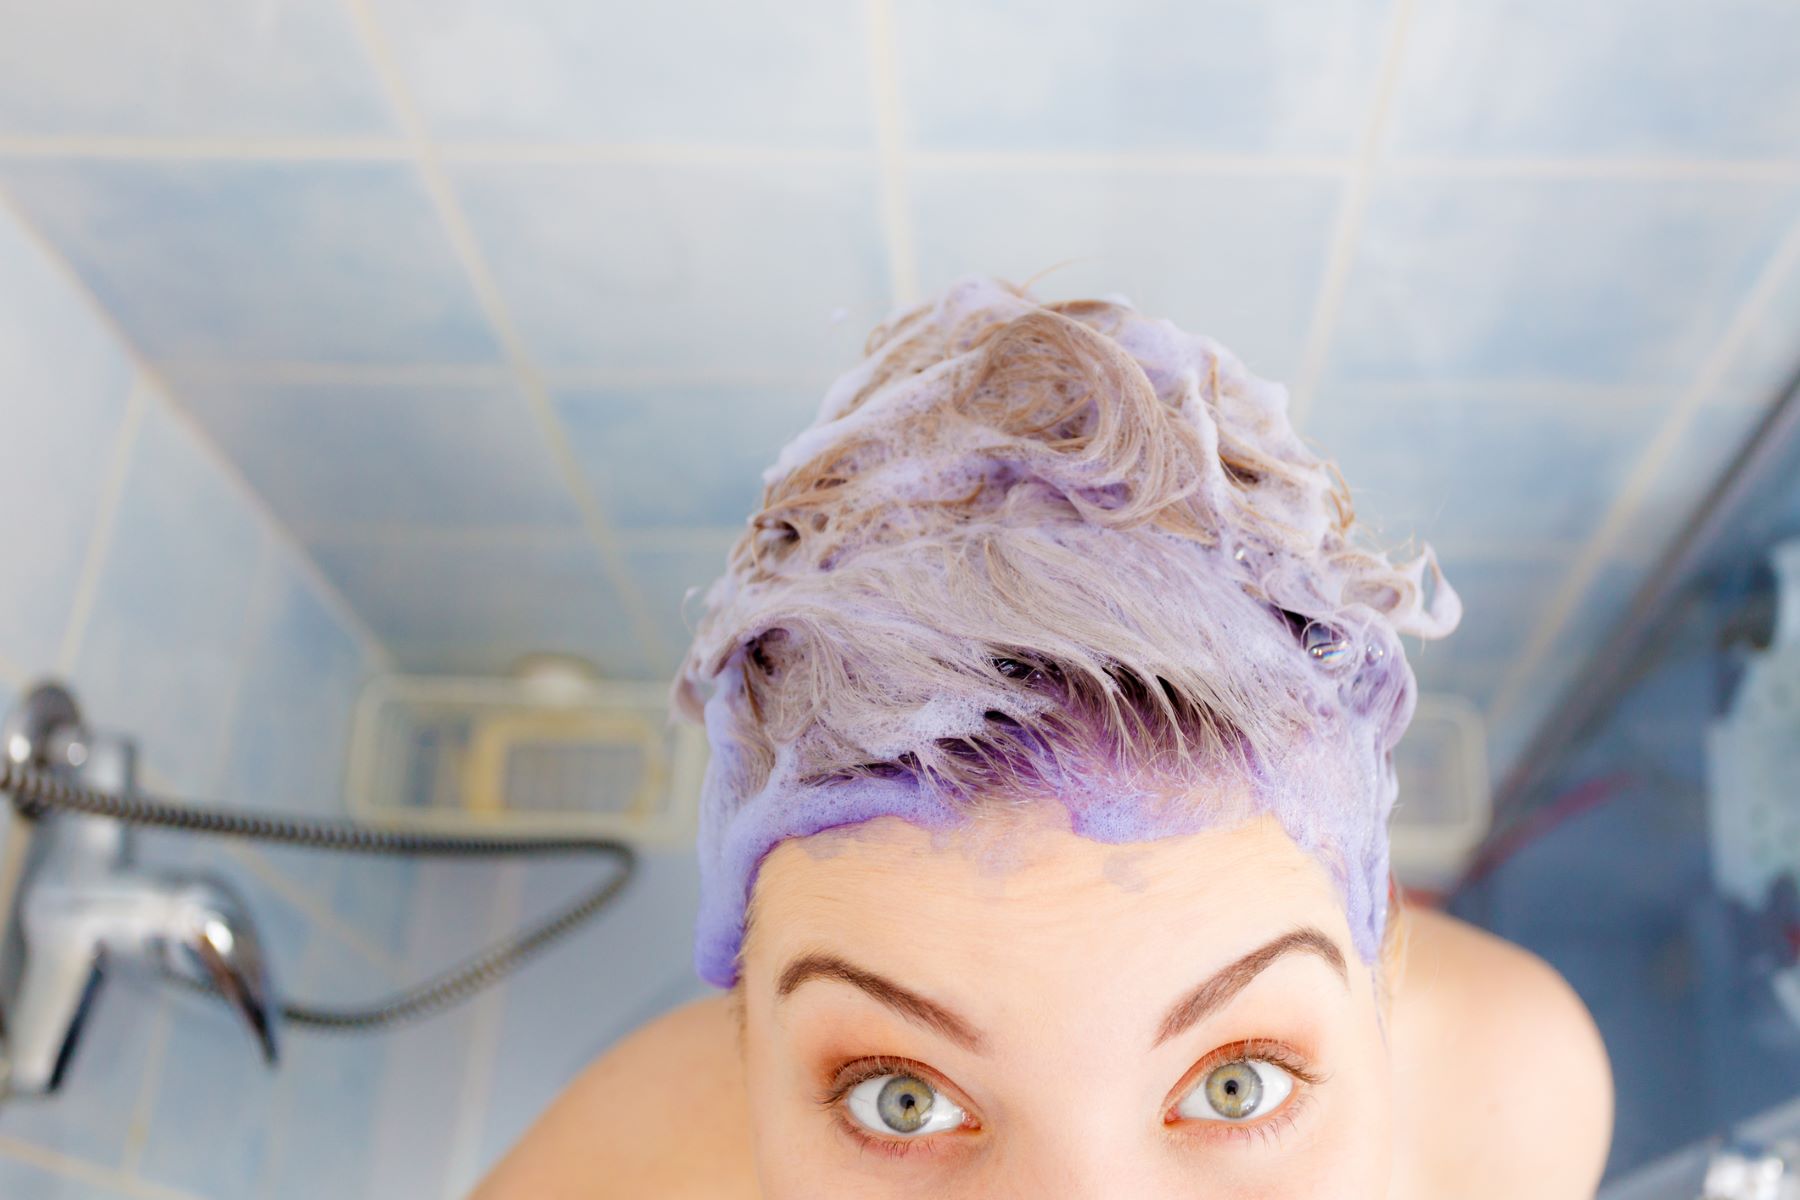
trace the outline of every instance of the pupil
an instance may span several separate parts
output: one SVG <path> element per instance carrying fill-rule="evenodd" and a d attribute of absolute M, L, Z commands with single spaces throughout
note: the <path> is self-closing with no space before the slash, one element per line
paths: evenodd
<path fill-rule="evenodd" d="M 882 1088 L 876 1102 L 877 1111 L 889 1129 L 902 1133 L 911 1133 L 922 1129 L 930 1119 L 935 1097 L 928 1085 L 915 1078 L 904 1076 L 893 1076 Z"/>
<path fill-rule="evenodd" d="M 1241 1061 L 1225 1065 L 1213 1072 L 1206 1082 L 1206 1094 L 1213 1109 L 1223 1117 L 1234 1119 L 1247 1117 L 1261 1108 L 1263 1089 L 1260 1079 L 1248 1062 Z"/>

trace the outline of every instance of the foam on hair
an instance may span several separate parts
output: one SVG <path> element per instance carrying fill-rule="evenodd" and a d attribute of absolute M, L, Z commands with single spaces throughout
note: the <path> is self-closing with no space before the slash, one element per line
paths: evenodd
<path fill-rule="evenodd" d="M 1078 834 L 1115 843 L 1153 839 L 1269 813 L 1331 872 L 1364 961 L 1375 958 L 1387 912 L 1388 818 L 1397 792 L 1390 753 L 1411 719 L 1417 688 L 1397 635 L 1445 636 L 1462 612 L 1429 547 L 1400 564 L 1363 543 L 1342 478 L 1294 434 L 1284 387 L 1255 377 L 1224 347 L 1112 299 L 1042 303 L 1005 282 L 971 275 L 873 331 L 863 360 L 830 387 L 815 418 L 763 473 L 763 500 L 709 591 L 670 697 L 677 712 L 705 723 L 712 754 L 702 784 L 699 843 L 703 877 L 694 962 L 702 978 L 723 987 L 734 983 L 749 895 L 762 857 L 781 840 L 886 815 L 947 829 L 991 807 L 1054 797 Z"/>

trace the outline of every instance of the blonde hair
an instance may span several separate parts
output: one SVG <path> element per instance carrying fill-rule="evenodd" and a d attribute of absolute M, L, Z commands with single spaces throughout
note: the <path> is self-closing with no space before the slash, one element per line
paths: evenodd
<path fill-rule="evenodd" d="M 993 801 L 1053 795 L 1068 805 L 1076 830 L 1109 841 L 1132 840 L 1248 814 L 1200 810 L 1194 785 L 1226 775 L 1250 780 L 1256 809 L 1274 812 L 1302 847 L 1321 854 L 1342 886 L 1365 959 L 1385 924 L 1386 819 L 1394 798 L 1389 753 L 1411 716 L 1416 687 L 1396 635 L 1443 636 L 1461 610 L 1429 549 L 1398 565 L 1362 538 L 1344 480 L 1299 440 L 1287 419 L 1285 390 L 1250 374 L 1227 349 L 1111 299 L 1040 303 L 1016 286 L 974 275 L 886 322 L 765 475 L 762 501 L 711 589 L 670 697 L 680 713 L 706 723 L 713 751 L 704 785 L 701 848 L 706 875 L 697 963 L 706 977 L 729 983 L 755 866 L 775 841 L 883 813 L 945 823 Z"/>

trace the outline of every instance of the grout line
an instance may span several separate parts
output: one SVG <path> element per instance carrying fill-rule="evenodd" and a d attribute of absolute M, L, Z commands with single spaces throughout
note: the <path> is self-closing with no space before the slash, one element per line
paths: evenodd
<path fill-rule="evenodd" d="M 1443 178 L 1595 179 L 1631 179 L 1652 181 L 1703 180 L 1734 181 L 1786 181 L 1800 178 L 1800 159 L 1695 160 L 1666 158 L 1461 158 L 1445 156 L 1400 156 L 1389 159 L 1382 170 L 1397 176 Z"/>
<path fill-rule="evenodd" d="M 291 1056 L 284 1055 L 282 1067 L 271 1090 L 269 1119 L 270 1127 L 265 1154 L 256 1172 L 255 1195 L 262 1200 L 273 1195 L 287 1160 L 295 1120 L 300 1118 L 295 1111 L 295 1095 L 297 1088 L 296 1068 Z M 319 940 L 315 937 L 309 939 L 294 973 L 300 995 L 321 995 L 325 993 Z"/>
<path fill-rule="evenodd" d="M 523 525 L 431 526 L 391 522 L 372 522 L 343 525 L 302 526 L 297 532 L 310 544 L 320 546 L 462 546 L 473 547 L 515 546 L 526 543 L 542 548 L 563 548 L 573 543 L 590 544 L 586 530 L 577 524 L 555 525 Z"/>
<path fill-rule="evenodd" d="M 116 1169 L 104 1167 L 60 1152 L 35 1145 L 0 1133 L 0 1154 L 57 1176 L 93 1186 L 110 1189 L 134 1200 L 203 1200 L 198 1196 L 138 1179 Z"/>
<path fill-rule="evenodd" d="M 0 135 L 0 159 L 72 158 L 126 160 L 359 161 L 409 161 L 415 153 L 411 141 L 389 138 L 246 138 Z M 447 140 L 434 143 L 440 161 L 462 164 L 675 165 L 881 165 L 886 151 L 830 147 L 707 143 L 644 143 Z M 1179 151 L 1030 151 L 997 146 L 972 149 L 916 149 L 900 152 L 899 164 L 913 170 L 980 169 L 1135 171 L 1232 175 L 1326 176 L 1352 174 L 1360 165 L 1354 157 L 1232 154 Z M 1673 157 L 1488 157 L 1427 154 L 1397 156 L 1384 163 L 1383 172 L 1410 177 L 1449 178 L 1693 179 L 1729 181 L 1790 180 L 1800 176 L 1800 158 L 1701 159 Z M 871 9 L 887 10 L 883 27 L 870 27 L 872 43 L 891 50 L 891 0 L 870 0 Z M 892 87 L 892 56 L 874 66 L 889 78 L 871 78 L 880 114 L 881 90 Z"/>
<path fill-rule="evenodd" d="M 260 638 L 268 626 L 274 610 L 276 571 L 276 548 L 267 537 L 260 539 L 247 602 L 233 655 L 233 667 L 224 706 L 227 716 L 213 769 L 212 780 L 202 788 L 214 795 L 224 795 L 230 774 L 230 764 L 243 716 L 240 703 L 245 683 L 251 671 L 251 661 Z"/>
<path fill-rule="evenodd" d="M 406 157 L 406 144 L 392 139 L 287 139 L 71 136 L 0 136 L 0 158 L 71 158 L 149 160 L 401 160 Z"/>
<path fill-rule="evenodd" d="M 1506 563 L 1520 565 L 1570 562 L 1581 552 L 1583 543 L 1577 540 L 1513 541 L 1477 539 L 1444 543 L 1432 542 L 1440 557 L 1447 575 L 1453 575 L 1456 562 Z"/>
<path fill-rule="evenodd" d="M 70 263 L 0 187 L 0 217 L 12 216 L 28 241 L 34 245 L 112 337 L 115 346 L 157 392 L 168 414 L 182 421 L 195 436 L 202 452 L 218 465 L 255 512 L 271 524 L 296 557 L 300 569 L 316 589 L 321 599 L 380 662 L 391 665 L 392 659 L 382 643 L 317 564 L 293 538 L 258 491 L 252 488 L 239 470 L 181 405 L 172 399 L 167 384 L 156 367 L 149 363 L 114 315 Z"/>
<path fill-rule="evenodd" d="M 173 1021 L 168 996 L 160 996 L 149 1029 L 145 1065 L 129 1121 L 121 1169 L 130 1174 L 138 1173 L 147 1144 L 154 1113 L 154 1105 L 165 1063 L 167 1047 L 171 1037 Z"/>
<path fill-rule="evenodd" d="M 415 157 L 412 141 L 391 139 L 247 139 L 0 136 L 0 159 L 82 159 L 119 161 L 358 162 L 408 163 Z M 503 165 L 840 166 L 868 166 L 876 160 L 872 151 L 774 145 L 490 142 L 470 141 L 439 144 L 441 159 L 463 165 Z"/>
<path fill-rule="evenodd" d="M 342 385 L 369 387 L 471 386 L 510 383 L 512 374 L 505 367 L 459 364 L 368 364 L 290 361 L 162 360 L 154 365 L 166 378 L 183 383 Z"/>
<path fill-rule="evenodd" d="M 163 360 L 151 366 L 165 381 L 369 388 L 468 387 L 512 384 L 516 378 L 511 367 L 421 363 L 398 365 L 277 361 L 252 362 Z M 1611 383 L 1539 377 L 1510 378 L 1406 377 L 1355 379 L 1333 389 L 1346 396 L 1366 396 L 1386 401 L 1436 401 L 1446 398 L 1549 400 L 1577 399 L 1585 403 L 1641 403 L 1646 395 L 1667 396 L 1653 385 Z M 831 377 L 828 371 L 685 368 L 606 369 L 554 368 L 536 370 L 537 377 L 551 390 L 573 389 L 792 388 L 816 391 Z"/>
<path fill-rule="evenodd" d="M 510 674 L 529 656 L 543 653 L 540 646 L 516 641 L 491 642 L 452 638 L 412 640 L 395 643 L 403 661 L 420 663 L 414 673 L 422 675 L 447 675 L 458 678 L 481 677 Z M 680 656 L 672 653 L 652 661 L 640 655 L 638 661 L 621 661 L 618 655 L 603 648 L 596 650 L 562 651 L 561 656 L 576 659 L 594 668 L 606 683 L 639 683 L 664 681 L 664 673 L 680 661 Z M 376 806 L 387 812 L 391 806 Z M 719 571 L 724 569 L 722 558 Z"/>
<path fill-rule="evenodd" d="M 478 999 L 471 1019 L 463 1082 L 450 1144 L 454 1147 L 446 1171 L 447 1178 L 460 1189 L 473 1188 L 483 1167 L 481 1160 L 482 1137 L 487 1122 L 493 1075 L 498 1058 L 500 1034 L 506 999 L 514 983 L 510 982 L 488 988 Z M 522 919 L 524 874 L 522 863 L 506 863 L 500 870 L 492 913 L 510 927 L 516 927 Z M 494 937 L 496 921 L 490 920 L 488 936 Z"/>
<path fill-rule="evenodd" d="M 164 360 L 156 364 L 156 369 L 170 379 L 210 383 L 413 388 L 495 386 L 515 383 L 516 375 L 510 366 L 418 363 L 397 365 L 280 361 L 253 362 Z M 592 388 L 775 387 L 817 389 L 830 377 L 826 371 L 708 368 L 614 369 L 555 368 L 537 370 L 538 377 L 550 388 Z"/>
<path fill-rule="evenodd" d="M 460 207 L 419 114 L 403 84 L 384 37 L 366 0 L 343 1 L 414 150 L 415 162 L 455 252 L 497 338 L 512 365 L 528 405 L 558 465 L 563 482 L 577 506 L 614 587 L 648 657 L 658 660 L 666 657 L 660 629 L 626 561 L 601 504 L 591 487 L 555 410 L 541 376 L 530 361 L 522 339 Z"/>
<path fill-rule="evenodd" d="M 1605 383 L 1563 379 L 1528 378 L 1516 380 L 1440 377 L 1392 379 L 1352 380 L 1333 384 L 1333 393 L 1351 400 L 1432 404 L 1448 399 L 1506 401 L 1574 401 L 1584 404 L 1625 404 L 1668 403 L 1679 395 L 1678 390 L 1657 384 Z"/>
<path fill-rule="evenodd" d="M 811 392 L 822 391 L 836 372 L 828 369 L 678 368 L 606 369 L 554 368 L 537 372 L 547 386 L 554 388 L 576 388 L 600 390 L 610 388 L 684 388 L 697 387 L 796 388 Z"/>
<path fill-rule="evenodd" d="M 920 287 L 915 241 L 905 186 L 903 121 L 896 64 L 894 14 L 890 0 L 868 0 L 866 7 L 868 68 L 876 128 L 880 189 L 880 216 L 892 290 L 891 301 L 896 311 L 916 303 Z"/>
<path fill-rule="evenodd" d="M 504 524 L 454 527 L 437 527 L 398 523 L 372 523 L 301 528 L 300 532 L 310 544 L 324 546 L 413 546 L 487 548 L 525 543 L 557 548 L 573 541 L 586 542 L 585 532 L 575 526 L 508 525 Z M 619 534 L 620 547 L 626 552 L 665 549 L 708 552 L 733 542 L 743 531 L 744 525 L 732 526 L 672 526 L 622 530 Z"/>
<path fill-rule="evenodd" d="M 147 404 L 146 385 L 143 374 L 134 371 L 128 387 L 126 402 L 120 425 L 115 434 L 97 507 L 96 519 L 86 549 L 57 660 L 57 673 L 64 678 L 72 676 L 97 598 L 101 574 L 112 544 L 123 492 Z"/>
<path fill-rule="evenodd" d="M 511 164 L 552 165 L 799 166 L 868 166 L 877 158 L 868 150 L 774 145 L 686 143 L 563 143 L 442 141 L 434 143 L 439 160 L 464 165 Z"/>
<path fill-rule="evenodd" d="M 293 1106 L 294 1078 L 291 1067 L 280 1075 L 271 1089 L 268 1114 L 269 1130 L 263 1154 L 251 1181 L 255 1200 L 269 1200 L 273 1195 L 288 1153 L 292 1123 L 295 1118 Z"/>
<path fill-rule="evenodd" d="M 1354 158 L 1327 156 L 1236 155 L 1175 151 L 1032 151 L 995 147 L 969 150 L 911 149 L 904 152 L 901 160 L 908 169 L 919 170 L 1139 172 L 1161 174 L 1271 177 L 1330 177 L 1346 175 L 1356 168 Z"/>
<path fill-rule="evenodd" d="M 1330 351 L 1356 252 L 1360 247 L 1364 218 L 1403 59 L 1413 0 L 1397 0 L 1383 55 L 1375 93 L 1354 166 L 1345 188 L 1323 279 L 1304 348 L 1301 366 L 1291 393 L 1289 418 L 1296 428 L 1304 427 Z"/>
<path fill-rule="evenodd" d="M 1591 538 L 1503 681 L 1490 708 L 1492 724 L 1500 724 L 1520 702 L 1530 682 L 1600 574 L 1602 565 L 1618 557 L 1617 545 L 1643 501 L 1679 447 L 1691 421 L 1728 372 L 1731 365 L 1778 290 L 1800 261 L 1800 221 L 1793 223 L 1737 309 L 1729 325 L 1636 464 Z"/>

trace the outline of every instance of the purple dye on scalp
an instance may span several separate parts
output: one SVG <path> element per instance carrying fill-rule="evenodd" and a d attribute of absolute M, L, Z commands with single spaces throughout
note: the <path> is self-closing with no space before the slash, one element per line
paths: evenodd
<path fill-rule="evenodd" d="M 984 805 L 1031 797 L 1060 800 L 1076 834 L 1115 844 L 1152 840 L 1268 813 L 1332 875 L 1362 959 L 1375 959 L 1386 921 L 1388 822 L 1397 791 L 1390 753 L 1411 719 L 1417 688 L 1398 635 L 1446 636 L 1462 612 L 1429 547 L 1399 565 L 1361 541 L 1341 479 L 1293 433 L 1284 387 L 1252 376 L 1229 350 L 1115 300 L 1042 303 L 1002 281 L 968 275 L 931 301 L 894 315 L 870 336 L 866 358 L 832 385 L 815 416 L 763 474 L 764 499 L 713 585 L 670 697 L 677 712 L 704 723 L 712 752 L 702 784 L 699 843 L 703 885 L 694 959 L 700 976 L 722 988 L 734 983 L 750 893 L 763 856 L 782 840 L 891 815 L 930 829 L 952 829 Z"/>

